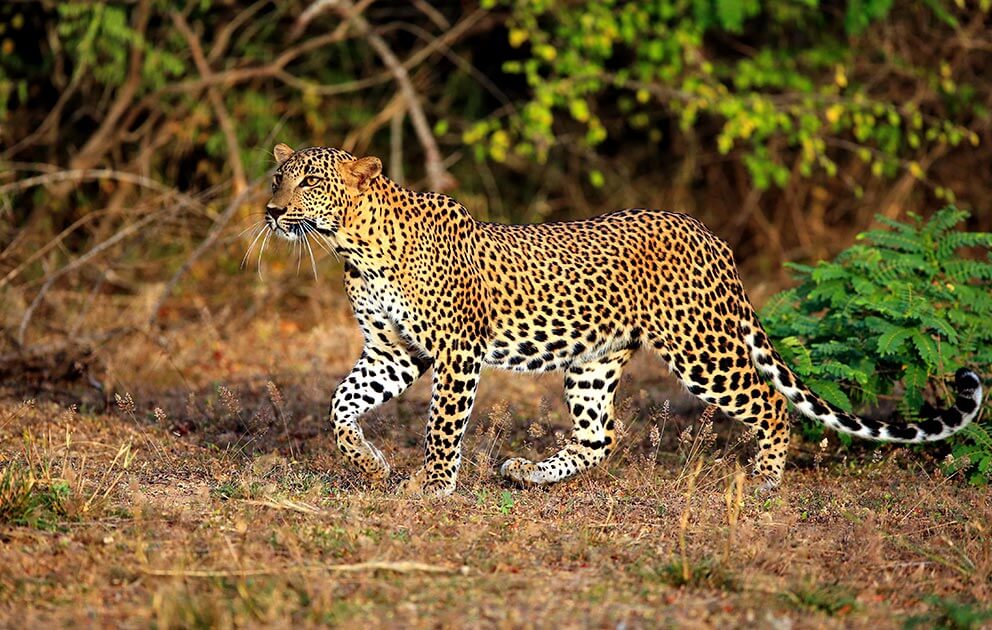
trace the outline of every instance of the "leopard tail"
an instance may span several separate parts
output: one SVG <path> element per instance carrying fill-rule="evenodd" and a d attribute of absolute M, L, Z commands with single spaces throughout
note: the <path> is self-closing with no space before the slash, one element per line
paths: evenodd
<path fill-rule="evenodd" d="M 762 375 L 770 379 L 776 389 L 784 395 L 801 414 L 838 431 L 877 441 L 908 443 L 928 442 L 941 440 L 961 430 L 980 414 L 983 391 L 980 376 L 970 369 L 962 368 L 955 373 L 954 382 L 956 399 L 953 405 L 945 409 L 938 409 L 926 404 L 919 414 L 923 421 L 911 423 L 901 420 L 884 421 L 859 417 L 841 410 L 818 396 L 802 383 L 773 347 L 752 306 L 746 301 L 739 326 L 749 350 L 752 363 Z"/>

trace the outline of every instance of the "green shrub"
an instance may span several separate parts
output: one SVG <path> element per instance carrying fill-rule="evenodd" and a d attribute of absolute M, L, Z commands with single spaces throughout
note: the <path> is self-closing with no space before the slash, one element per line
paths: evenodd
<path fill-rule="evenodd" d="M 907 10 L 920 11 L 933 29 L 954 31 L 960 23 L 953 3 L 934 0 L 892 12 L 892 0 L 855 0 L 845 3 L 781 0 L 661 0 L 657 2 L 488 0 L 482 5 L 509 7 L 508 43 L 522 52 L 522 60 L 508 55 L 502 70 L 526 80 L 530 98 L 509 115 L 502 112 L 474 124 L 463 135 L 479 156 L 502 162 L 512 155 L 543 162 L 554 147 L 570 144 L 583 147 L 590 156 L 610 138 L 634 135 L 657 146 L 666 135 L 681 135 L 741 160 L 756 188 L 784 187 L 796 173 L 806 178 L 818 172 L 835 177 L 848 151 L 870 166 L 872 175 L 892 177 L 904 170 L 921 180 L 926 173 L 918 151 L 926 145 L 979 143 L 979 136 L 973 131 L 896 95 L 884 96 L 866 76 L 857 45 L 870 26 Z M 931 83 L 961 110 L 987 111 L 970 86 L 935 80 Z M 902 71 L 921 77 L 949 76 L 901 56 Z M 605 178 L 599 170 L 589 170 L 590 184 L 601 187 Z M 942 187 L 934 193 L 953 202 L 953 192 Z M 842 21 L 836 11 L 846 3 Z"/>
<path fill-rule="evenodd" d="M 834 261 L 820 261 L 816 266 L 790 265 L 798 274 L 800 285 L 773 297 L 763 310 L 761 318 L 778 351 L 810 388 L 843 410 L 877 402 L 886 395 L 899 394 L 898 411 L 909 420 L 918 417 L 928 384 L 935 384 L 938 396 L 952 398 L 942 379 L 963 365 L 986 375 L 992 372 L 992 244 L 992 234 L 957 230 L 969 213 L 948 206 L 926 221 L 914 215 L 909 224 L 878 217 L 889 228 L 860 234 L 860 243 L 840 253 Z M 992 477 L 992 426 L 987 422 L 974 423 L 952 439 L 956 461 L 972 467 L 970 479 L 976 484 Z M 807 437 L 816 437 L 821 428 L 806 424 Z"/>

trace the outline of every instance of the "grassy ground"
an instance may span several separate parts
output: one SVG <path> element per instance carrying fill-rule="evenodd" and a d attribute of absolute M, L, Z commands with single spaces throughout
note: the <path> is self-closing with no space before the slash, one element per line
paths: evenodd
<path fill-rule="evenodd" d="M 330 292 L 317 306 L 228 312 L 199 308 L 165 315 L 167 333 L 139 336 L 100 351 L 103 380 L 56 384 L 44 378 L 11 380 L 0 391 L 0 625 L 39 626 L 83 624 L 171 627 L 348 624 L 427 626 L 697 627 L 719 625 L 766 627 L 933 626 L 975 627 L 992 623 L 981 603 L 992 600 L 992 508 L 987 491 L 941 475 L 939 462 L 927 453 L 887 447 L 842 449 L 834 437 L 823 446 L 796 444 L 781 492 L 757 496 L 740 473 L 752 451 L 740 428 L 693 405 L 648 355 L 636 358 L 619 392 L 625 434 L 620 451 L 604 466 L 573 481 L 545 489 L 515 489 L 493 475 L 505 456 L 548 454 L 568 429 L 558 378 L 486 374 L 467 441 L 459 491 L 447 500 L 410 500 L 393 493 L 401 475 L 417 466 L 428 398 L 428 378 L 366 420 L 367 432 L 400 472 L 381 487 L 373 487 L 344 467 L 328 436 L 324 414 L 333 386 L 357 355 L 361 342 L 340 295 Z"/>

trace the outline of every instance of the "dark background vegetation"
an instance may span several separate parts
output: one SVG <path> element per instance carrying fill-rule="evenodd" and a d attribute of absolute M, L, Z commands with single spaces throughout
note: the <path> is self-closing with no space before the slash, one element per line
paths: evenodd
<path fill-rule="evenodd" d="M 316 247 L 316 278 L 305 252 L 277 242 L 243 260 L 266 197 L 274 144 L 329 145 L 382 158 L 389 176 L 413 188 L 451 193 L 479 219 L 519 222 L 576 219 L 623 207 L 646 206 L 690 212 L 731 243 L 755 303 L 795 283 L 784 261 L 813 264 L 849 248 L 865 230 L 931 216 L 951 202 L 969 215 L 948 211 L 940 230 L 992 231 L 992 7 L 988 0 L 750 0 L 393 2 L 365 0 L 136 0 L 113 2 L 31 0 L 0 3 L 0 602 L 0 621 L 57 624 L 125 621 L 167 627 L 337 623 L 526 625 L 891 625 L 895 623 L 973 627 L 988 622 L 992 575 L 988 500 L 985 471 L 948 466 L 948 446 L 919 450 L 796 440 L 780 495 L 754 496 L 742 483 L 750 443 L 724 418 L 700 411 L 651 360 L 636 358 L 620 390 L 625 447 L 595 472 L 546 491 L 510 488 L 492 474 L 501 457 L 546 455 L 563 440 L 569 423 L 557 378 L 488 374 L 482 383 L 458 494 L 427 509 L 392 494 L 394 482 L 417 465 L 429 391 L 424 382 L 365 421 L 366 430 L 399 471 L 385 488 L 371 487 L 336 458 L 324 415 L 331 390 L 357 356 L 362 343 L 339 285 L 340 263 Z M 989 266 L 965 266 L 950 246 L 931 256 L 927 229 L 905 230 L 839 260 L 778 301 L 765 314 L 778 337 L 844 336 L 844 366 L 796 341 L 783 346 L 805 377 L 846 382 L 836 401 L 881 402 L 881 413 L 893 413 L 907 366 L 919 377 L 905 390 L 936 400 L 948 392 L 932 385 L 957 362 L 988 365 L 986 336 L 961 332 L 960 356 L 946 356 L 947 323 L 977 331 L 992 302 L 958 305 L 946 298 L 950 279 L 977 293 L 991 281 Z M 962 447 L 992 463 L 986 428 Z M 965 237 L 965 260 L 984 257 L 989 236 Z M 872 288 L 851 316 L 847 285 Z M 892 262 L 887 276 L 862 262 Z M 863 318 L 870 345 L 854 336 Z"/>
<path fill-rule="evenodd" d="M 913 211 L 927 216 L 949 200 L 972 212 L 971 227 L 988 230 L 992 223 L 987 201 L 992 183 L 992 44 L 987 3 L 946 1 L 758 2 L 751 0 L 673 0 L 659 3 L 543 2 L 252 2 L 11 2 L 0 7 L 0 195 L 0 283 L 6 316 L 15 318 L 33 301 L 49 324 L 4 340 L 6 352 L 45 336 L 59 320 L 42 288 L 124 296 L 169 279 L 215 226 L 225 237 L 197 260 L 247 287 L 252 281 L 235 270 L 246 243 L 236 238 L 262 196 L 244 197 L 229 217 L 227 202 L 272 169 L 272 144 L 330 145 L 382 157 L 390 175 L 418 189 L 445 188 L 481 218 L 514 221 L 578 218 L 633 205 L 689 211 L 730 241 L 752 276 L 778 285 L 787 279 L 782 261 L 827 258 L 870 225 L 875 213 L 898 219 Z M 179 286 L 197 290 L 187 275 Z"/>

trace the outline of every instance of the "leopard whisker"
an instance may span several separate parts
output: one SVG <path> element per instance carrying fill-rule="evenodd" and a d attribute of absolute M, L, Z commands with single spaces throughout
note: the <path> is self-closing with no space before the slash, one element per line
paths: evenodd
<path fill-rule="evenodd" d="M 314 230 L 313 228 L 309 228 L 309 234 L 315 235 L 315 240 L 318 244 L 324 251 L 328 253 L 336 256 L 336 254 L 325 242 L 324 237 Z"/>
<path fill-rule="evenodd" d="M 273 232 L 270 230 L 266 232 L 261 245 L 260 250 L 258 257 L 257 264 L 257 269 L 258 275 L 261 280 L 262 277 L 261 264 L 265 249 L 270 236 Z"/>
<path fill-rule="evenodd" d="M 301 228 L 297 233 L 298 234 L 296 242 L 294 243 L 294 247 L 297 252 L 297 263 L 296 274 L 298 277 L 301 267 L 303 248 L 302 244 L 303 236 L 303 232 Z"/>
<path fill-rule="evenodd" d="M 340 263 L 340 257 L 333 244 L 328 237 L 318 232 L 315 232 L 320 241 L 326 244 L 325 250 L 326 248 L 335 258 Z"/>
<path fill-rule="evenodd" d="M 237 236 L 238 239 L 247 232 L 249 231 L 265 225 L 265 220 L 261 220 L 253 223 L 241 231 Z"/>
<path fill-rule="evenodd" d="M 258 240 L 262 237 L 265 231 L 265 226 L 263 223 L 257 230 L 257 232 L 246 251 L 240 266 L 241 270 L 245 268 L 247 261 Z"/>
<path fill-rule="evenodd" d="M 317 280 L 317 271 L 315 259 L 313 253 L 312 247 L 310 243 L 309 236 L 310 232 L 306 230 L 304 232 L 304 242 L 306 245 L 309 255 L 311 263 L 312 270 L 314 275 L 314 279 Z"/>

